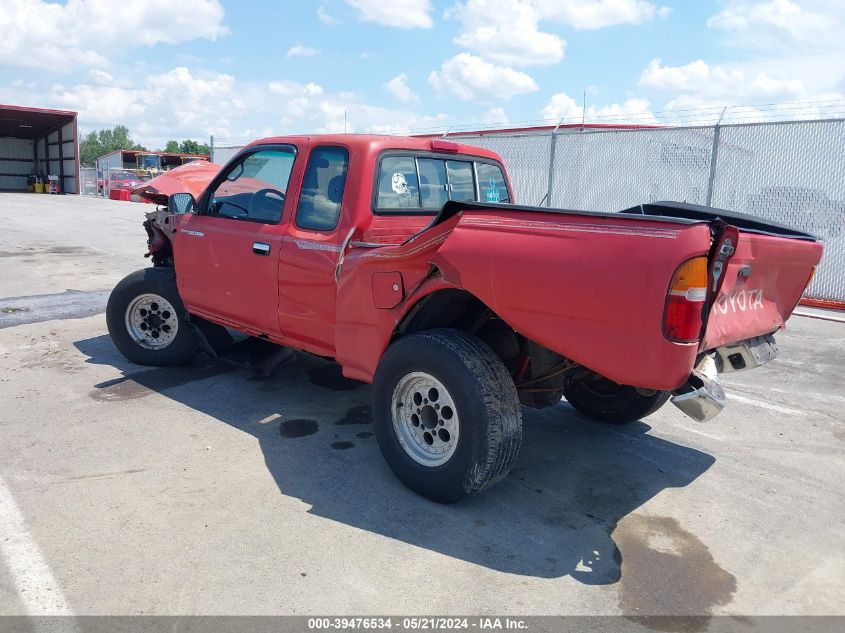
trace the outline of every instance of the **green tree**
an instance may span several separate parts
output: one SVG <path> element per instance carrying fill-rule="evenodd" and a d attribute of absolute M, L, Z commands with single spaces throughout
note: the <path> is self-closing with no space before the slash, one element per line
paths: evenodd
<path fill-rule="evenodd" d="M 83 139 L 80 143 L 79 149 L 80 153 L 80 161 L 83 166 L 95 166 L 96 158 L 104 154 L 97 132 L 91 130 Z"/>
<path fill-rule="evenodd" d="M 209 156 L 210 154 L 210 149 L 207 144 L 203 144 L 191 139 L 187 139 L 180 144 L 181 153 L 202 155 Z"/>
<path fill-rule="evenodd" d="M 163 151 L 173 153 L 180 153 L 181 149 L 180 143 L 175 140 L 169 140 L 166 145 Z"/>
<path fill-rule="evenodd" d="M 118 125 L 111 129 L 105 129 L 89 132 L 80 143 L 80 161 L 83 166 L 95 166 L 97 158 L 113 151 L 122 149 L 146 151 L 146 148 L 131 139 L 128 128 L 122 125 Z"/>

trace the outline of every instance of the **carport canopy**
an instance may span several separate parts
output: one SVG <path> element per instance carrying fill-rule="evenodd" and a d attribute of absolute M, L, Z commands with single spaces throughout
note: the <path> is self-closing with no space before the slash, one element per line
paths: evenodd
<path fill-rule="evenodd" d="M 41 174 L 59 176 L 62 192 L 77 192 L 78 150 L 76 121 L 77 112 L 11 105 L 0 104 L 0 189 L 25 190 L 27 177 L 33 174 L 36 164 Z"/>

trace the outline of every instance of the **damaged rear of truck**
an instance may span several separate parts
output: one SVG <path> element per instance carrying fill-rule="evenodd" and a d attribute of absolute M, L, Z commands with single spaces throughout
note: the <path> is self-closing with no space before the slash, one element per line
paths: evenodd
<path fill-rule="evenodd" d="M 718 374 L 757 368 L 777 355 L 774 334 L 783 327 L 810 280 L 822 253 L 821 245 L 811 236 L 785 227 L 718 210 L 677 203 L 649 204 L 619 213 L 595 213 L 488 204 L 448 203 L 428 228 L 399 246 L 357 244 L 347 253 L 338 282 L 337 357 L 347 375 L 375 383 L 373 405 L 381 447 L 394 470 L 406 484 L 431 498 L 453 500 L 495 481 L 508 466 L 484 460 L 492 444 L 480 445 L 476 454 L 485 467 L 480 483 L 468 474 L 460 486 L 450 487 L 410 463 L 395 445 L 397 435 L 406 453 L 414 453 L 412 442 L 419 440 L 433 448 L 423 449 L 419 461 L 430 467 L 440 465 L 439 457 L 427 458 L 441 444 L 435 436 L 442 420 L 432 414 L 428 439 L 423 413 L 430 409 L 426 388 L 432 381 L 419 383 L 420 405 L 402 400 L 400 374 L 418 366 L 431 367 L 427 360 L 413 358 L 412 344 L 430 335 L 470 337 L 484 343 L 507 370 L 481 390 L 497 405 L 486 409 L 485 417 L 499 425 L 488 429 L 500 454 L 512 454 L 507 441 L 509 427 L 496 411 L 519 415 L 512 402 L 535 408 L 555 406 L 564 398 L 580 413 L 605 423 L 626 424 L 653 413 L 669 400 L 697 422 L 711 420 L 727 404 Z M 373 303 L 359 301 L 362 295 L 372 293 Z M 402 427 L 414 429 L 402 439 Z"/>
<path fill-rule="evenodd" d="M 252 176 L 260 209 L 266 209 L 268 191 L 283 204 L 278 223 L 254 228 L 261 237 L 243 257 L 243 270 L 269 275 L 268 296 L 238 317 L 229 304 L 239 291 L 221 276 L 223 263 L 240 266 L 239 255 L 228 255 L 221 246 L 211 251 L 214 270 L 191 267 L 190 252 L 202 248 L 210 228 L 232 226 L 232 240 L 246 241 L 242 222 L 214 217 L 215 186 L 239 173 L 237 156 L 213 178 L 200 198 L 177 192 L 164 208 L 148 215 L 149 253 L 159 274 L 152 290 L 135 280 L 110 299 L 109 328 L 118 347 L 131 359 L 155 364 L 155 358 L 186 361 L 197 347 L 219 354 L 208 332 L 225 327 L 337 361 L 347 377 L 372 383 L 373 428 L 384 457 L 398 477 L 413 490 L 436 501 L 453 502 L 483 490 L 507 474 L 518 455 L 522 436 L 521 407 L 554 407 L 564 398 L 585 417 L 618 425 L 644 418 L 670 400 L 692 419 L 706 422 L 727 404 L 718 375 L 757 367 L 777 356 L 774 334 L 783 328 L 821 259 L 822 247 L 813 236 L 749 216 L 683 203 L 649 203 L 614 214 L 513 205 L 509 182 L 497 155 L 467 146 L 421 139 L 338 136 L 276 139 L 244 149 L 244 157 L 268 147 L 294 147 L 304 156 L 315 147 L 346 147 L 350 158 L 346 172 L 321 180 L 293 167 L 290 185 L 284 191 L 267 189 Z M 134 296 L 155 297 L 168 294 L 172 325 L 193 338 L 171 356 L 150 352 L 149 332 L 141 332 L 141 344 L 126 337 Z M 336 224 L 320 233 L 304 233 L 298 219 L 305 198 L 322 183 L 328 184 L 320 204 L 337 201 Z M 405 201 L 414 176 L 418 187 L 448 199 L 436 212 L 379 212 L 383 192 Z M 416 168 L 442 160 L 445 185 L 432 184 L 416 173 L 381 172 L 383 156 Z M 500 181 L 483 190 L 480 167 L 501 169 Z M 460 201 L 451 169 L 473 178 Z"/>

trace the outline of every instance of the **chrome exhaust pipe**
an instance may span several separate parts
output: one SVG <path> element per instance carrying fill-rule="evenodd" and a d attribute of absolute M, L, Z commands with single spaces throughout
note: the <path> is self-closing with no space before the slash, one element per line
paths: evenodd
<path fill-rule="evenodd" d="M 726 397 L 719 380 L 715 362 L 712 356 L 706 356 L 693 371 L 688 380 L 683 386 L 673 392 L 671 402 L 687 415 L 700 422 L 708 421 L 712 419 L 722 411 L 726 403 Z"/>

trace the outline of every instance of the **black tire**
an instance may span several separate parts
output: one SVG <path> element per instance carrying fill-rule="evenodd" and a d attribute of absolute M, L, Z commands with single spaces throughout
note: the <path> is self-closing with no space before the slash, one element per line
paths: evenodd
<path fill-rule="evenodd" d="M 435 329 L 409 335 L 392 344 L 381 359 L 373 383 L 373 413 L 374 431 L 383 456 L 397 477 L 413 491 L 433 501 L 451 503 L 481 492 L 506 476 L 518 456 L 522 438 L 521 408 L 513 381 L 499 357 L 481 340 L 458 330 L 448 329 Z M 459 435 L 451 455 L 445 463 L 433 466 L 419 463 L 412 458 L 399 441 L 394 425 L 393 398 L 402 380 L 415 372 L 422 372 L 434 378 L 445 387 L 455 406 Z"/>
<path fill-rule="evenodd" d="M 620 425 L 639 420 L 655 412 L 665 404 L 671 395 L 669 391 L 656 391 L 647 396 L 632 386 L 620 385 L 603 377 L 592 375 L 570 384 L 564 390 L 564 397 L 577 411 L 590 418 L 601 422 Z"/>
<path fill-rule="evenodd" d="M 141 365 L 166 366 L 176 366 L 185 364 L 191 360 L 198 350 L 198 341 L 193 329 L 187 318 L 187 313 L 178 293 L 174 272 L 168 268 L 145 268 L 132 273 L 119 282 L 110 295 L 106 310 L 107 327 L 112 340 L 116 347 L 128 360 Z M 127 326 L 127 310 L 134 300 L 144 294 L 152 294 L 164 298 L 173 308 L 175 313 L 173 317 L 178 325 L 174 338 L 164 347 L 153 349 L 144 346 L 134 339 Z"/>

